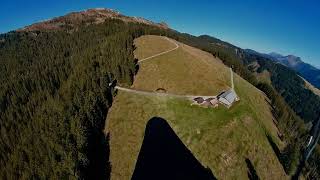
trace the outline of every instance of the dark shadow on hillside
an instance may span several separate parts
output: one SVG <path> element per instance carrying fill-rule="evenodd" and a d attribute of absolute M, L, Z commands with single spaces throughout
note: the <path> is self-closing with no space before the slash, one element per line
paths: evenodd
<path fill-rule="evenodd" d="M 139 63 L 138 65 L 138 60 L 136 57 L 134 60 L 135 67 L 135 71 L 134 74 L 136 75 L 138 72 L 140 68 Z"/>
<path fill-rule="evenodd" d="M 301 160 L 297 167 L 296 171 L 292 177 L 291 176 L 291 180 L 299 180 L 299 178 L 304 168 L 306 163 L 304 162 L 306 161 Z"/>
<path fill-rule="evenodd" d="M 271 136 L 267 134 L 266 136 L 268 140 L 268 141 L 276 155 L 279 161 L 281 162 L 281 152 L 276 144 L 273 140 Z"/>
<path fill-rule="evenodd" d="M 107 93 L 108 100 L 108 104 L 98 101 L 95 109 L 101 109 L 102 114 L 96 113 L 95 119 L 96 118 L 94 126 L 90 126 L 92 127 L 87 129 L 87 147 L 86 152 L 87 150 L 88 163 L 85 167 L 84 173 L 84 179 L 106 179 L 106 180 L 110 179 L 111 169 L 111 164 L 109 160 L 110 151 L 109 140 L 110 142 L 110 137 L 109 133 L 105 135 L 104 130 L 108 113 L 107 111 L 102 110 L 105 106 L 111 107 L 111 103 L 113 99 L 111 91 L 108 91 Z M 116 81 L 113 82 L 116 83 Z"/>
<path fill-rule="evenodd" d="M 180 180 L 180 179 L 187 180 L 197 180 L 216 179 L 210 169 L 202 166 L 201 164 L 193 155 L 182 142 L 164 119 L 156 117 L 150 119 L 146 126 L 144 139 L 138 158 L 134 172 L 132 178 L 132 180 L 175 180 L 175 179 Z"/>
<path fill-rule="evenodd" d="M 85 178 L 86 179 L 110 179 L 111 167 L 111 165 L 109 159 L 110 150 L 109 145 L 109 134 L 105 135 L 102 131 L 100 135 L 100 133 L 96 133 L 89 138 L 92 140 L 89 140 L 90 143 L 88 156 L 89 160 L 88 172 Z"/>
<path fill-rule="evenodd" d="M 251 161 L 249 160 L 251 159 L 246 158 L 245 160 L 248 170 L 248 178 L 251 180 L 258 180 L 261 178 L 259 178 L 255 169 Z"/>
<path fill-rule="evenodd" d="M 272 120 L 274 124 L 277 129 L 277 135 L 280 140 L 283 141 L 283 136 L 284 135 L 280 134 L 280 131 L 278 127 L 278 123 L 277 119 L 279 118 L 275 109 L 271 103 L 270 100 L 269 100 L 266 98 L 265 97 L 265 102 L 269 105 L 270 109 L 271 112 L 273 117 Z"/>
<path fill-rule="evenodd" d="M 287 156 L 286 153 L 282 153 L 271 137 L 268 135 L 266 135 L 269 143 L 270 144 L 278 159 L 280 163 L 284 169 L 287 174 L 288 174 L 286 166 L 287 162 L 286 161 L 287 158 L 285 157 Z M 285 147 L 288 148 L 288 147 L 289 146 Z"/>

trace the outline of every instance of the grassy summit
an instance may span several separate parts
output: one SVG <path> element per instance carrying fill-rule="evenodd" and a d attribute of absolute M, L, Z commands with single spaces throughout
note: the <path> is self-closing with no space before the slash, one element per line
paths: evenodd
<path fill-rule="evenodd" d="M 209 167 L 218 179 L 247 179 L 247 171 L 246 158 L 251 161 L 259 177 L 263 179 L 282 179 L 286 178 L 282 167 L 268 142 L 266 134 L 270 135 L 278 144 L 277 130 L 272 121 L 272 115 L 265 96 L 257 89 L 239 76 L 235 74 L 235 89 L 241 100 L 230 109 L 220 106 L 216 109 L 208 109 L 189 105 L 192 103 L 185 99 L 160 96 L 149 96 L 120 91 L 114 101 L 109 113 L 106 128 L 106 132 L 110 134 L 110 159 L 112 168 L 111 179 L 130 179 L 134 169 L 143 139 L 146 125 L 149 119 L 156 116 L 166 119 L 177 135 L 198 160 L 205 166 Z M 165 88 L 167 92 L 179 94 L 214 95 L 230 87 L 230 76 L 229 69 L 209 54 L 194 48 L 179 43 L 179 48 L 171 52 L 142 63 L 133 85 L 134 89 L 153 91 L 159 88 Z M 156 47 L 161 44 L 159 48 L 163 51 L 173 48 L 172 44 L 164 42 L 162 37 L 150 36 L 143 36 L 134 41 L 137 47 L 136 56 L 140 59 L 161 52 Z"/>

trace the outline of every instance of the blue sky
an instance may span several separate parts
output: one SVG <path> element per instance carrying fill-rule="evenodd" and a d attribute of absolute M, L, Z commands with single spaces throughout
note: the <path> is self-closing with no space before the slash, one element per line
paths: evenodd
<path fill-rule="evenodd" d="M 181 32 L 186 32 L 195 35 L 208 34 L 229 42 L 241 47 L 253 49 L 262 52 L 277 52 L 285 55 L 292 54 L 300 57 L 305 61 L 320 68 L 320 9 L 320 1 L 314 0 L 246 0 L 241 1 L 221 0 L 199 0 L 195 1 L 183 0 L 163 0 L 159 1 L 151 0 L 58 0 L 51 1 L 47 0 L 2 0 L 0 11 L 0 33 L 6 32 L 43 20 L 49 19 L 53 17 L 63 15 L 71 11 L 77 11 L 90 8 L 103 7 L 115 9 L 126 15 L 133 16 L 140 16 L 157 22 L 164 21 L 168 23 L 170 27 Z"/>

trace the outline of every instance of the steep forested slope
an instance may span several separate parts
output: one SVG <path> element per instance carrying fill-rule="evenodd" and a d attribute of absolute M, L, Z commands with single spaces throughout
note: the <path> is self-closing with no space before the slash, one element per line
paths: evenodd
<path fill-rule="evenodd" d="M 320 70 L 317 68 L 309 64 L 302 61 L 300 57 L 292 56 L 294 55 L 283 56 L 279 54 L 273 53 L 271 53 L 269 54 L 270 58 L 271 58 L 277 61 L 278 61 L 288 67 L 297 72 L 308 81 L 315 86 L 315 87 L 320 88 Z"/>
<path fill-rule="evenodd" d="M 82 178 L 106 175 L 108 171 L 107 156 L 107 142 L 102 131 L 105 121 L 107 110 L 112 102 L 112 92 L 108 85 L 114 78 L 123 84 L 131 84 L 133 76 L 136 70 L 133 54 L 133 40 L 138 29 L 137 25 L 125 23 L 118 20 L 109 20 L 101 24 L 80 26 L 73 33 L 66 30 L 51 31 L 43 30 L 28 32 L 12 32 L 1 35 L 0 54 L 1 87 L 0 92 L 0 104 L 1 108 L 0 117 L 1 134 L 0 139 L 0 161 L 1 166 L 0 177 L 6 179 L 29 178 Z"/>
<path fill-rule="evenodd" d="M 259 65 L 256 72 L 260 73 L 266 69 L 271 75 L 271 82 L 274 87 L 281 95 L 292 109 L 303 119 L 307 122 L 312 122 L 317 121 L 318 117 L 320 113 L 320 109 L 318 108 L 320 105 L 320 97 L 313 93 L 312 91 L 305 87 L 305 83 L 303 79 L 295 72 L 289 68 L 281 64 L 275 62 L 271 60 L 257 55 L 251 54 L 245 54 L 244 59 L 248 60 L 248 64 L 256 61 Z"/>

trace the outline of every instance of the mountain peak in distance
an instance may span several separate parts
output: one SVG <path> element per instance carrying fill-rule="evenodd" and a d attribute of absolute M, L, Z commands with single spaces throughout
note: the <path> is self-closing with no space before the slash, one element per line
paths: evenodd
<path fill-rule="evenodd" d="M 112 9 L 104 8 L 95 8 L 91 9 L 87 9 L 82 11 L 69 13 L 63 16 L 57 17 L 30 25 L 23 28 L 16 30 L 19 31 L 31 31 L 48 30 L 52 30 L 71 29 L 83 25 L 95 24 L 99 24 L 104 22 L 109 19 L 117 19 L 121 20 L 125 22 L 133 22 L 145 24 L 155 26 L 162 28 L 167 29 L 169 28 L 167 24 L 163 22 L 157 23 L 150 21 L 140 17 L 131 17 L 123 15 L 118 11 Z"/>

